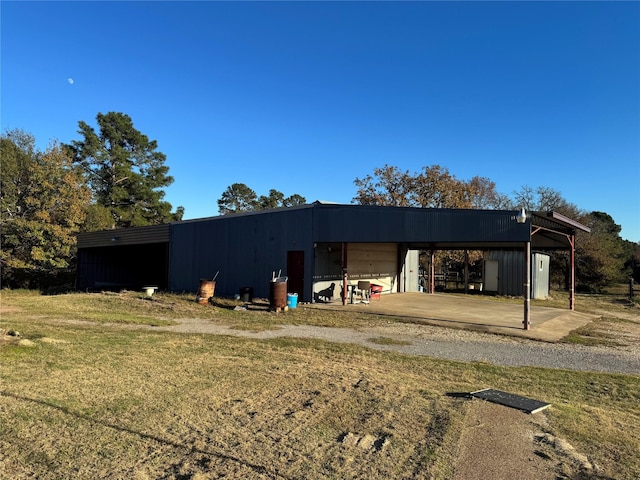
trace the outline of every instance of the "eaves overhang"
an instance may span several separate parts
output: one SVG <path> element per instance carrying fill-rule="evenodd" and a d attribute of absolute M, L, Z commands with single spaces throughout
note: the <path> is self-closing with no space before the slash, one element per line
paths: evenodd
<path fill-rule="evenodd" d="M 80 249 L 88 248 L 111 247 L 130 245 L 134 245 L 164 243 L 169 243 L 171 235 L 171 224 L 162 224 L 160 225 L 134 227 L 110 230 L 80 233 L 77 237 L 77 247 Z"/>
<path fill-rule="evenodd" d="M 531 212 L 531 239 L 533 248 L 553 250 L 558 249 L 567 249 L 576 233 L 579 231 L 586 233 L 590 233 L 590 228 L 557 212 L 551 211 L 546 212 Z"/>

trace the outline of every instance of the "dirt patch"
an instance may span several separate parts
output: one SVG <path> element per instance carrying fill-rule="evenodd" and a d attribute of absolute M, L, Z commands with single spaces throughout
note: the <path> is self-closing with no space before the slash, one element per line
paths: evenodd
<path fill-rule="evenodd" d="M 20 332 L 14 329 L 10 329 L 0 328 L 0 346 L 15 344 L 19 343 L 22 339 L 21 338 Z"/>
<path fill-rule="evenodd" d="M 22 309 L 18 307 L 6 305 L 0 305 L 0 314 L 11 313 L 19 312 L 23 310 Z"/>
<path fill-rule="evenodd" d="M 64 340 L 48 337 L 44 337 L 36 339 L 25 338 L 21 333 L 13 329 L 0 329 L 0 346 L 5 346 L 15 344 L 27 347 L 35 347 L 38 342 L 55 345 L 66 344 L 69 343 Z"/>
<path fill-rule="evenodd" d="M 390 441 L 387 435 L 378 436 L 370 434 L 365 434 L 361 436 L 352 432 L 347 432 L 346 434 L 342 434 L 338 439 L 346 448 L 359 448 L 366 451 L 378 452 L 384 448 Z"/>
<path fill-rule="evenodd" d="M 456 463 L 454 480 L 474 480 L 478 478 L 478 472 L 482 472 L 483 478 L 517 478 L 521 480 L 556 480 L 555 465 L 547 458 L 537 455 L 534 435 L 537 419 L 520 411 L 483 401 L 473 400 L 473 404 L 469 411 L 465 428 L 460 443 L 460 453 Z M 538 419 L 544 417 L 539 412 Z"/>
<path fill-rule="evenodd" d="M 547 418 L 543 411 L 530 415 L 515 409 L 480 400 L 473 400 L 467 415 L 466 422 L 459 446 L 459 453 L 455 463 L 455 475 L 452 480 L 476 480 L 480 471 L 484 478 L 516 478 L 520 480 L 555 480 L 573 478 L 587 478 L 595 480 L 601 478 L 598 467 L 585 455 L 577 450 L 567 441 L 548 433 Z"/>

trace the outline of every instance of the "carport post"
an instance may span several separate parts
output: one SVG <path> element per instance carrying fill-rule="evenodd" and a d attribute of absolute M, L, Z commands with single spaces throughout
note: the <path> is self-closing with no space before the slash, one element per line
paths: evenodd
<path fill-rule="evenodd" d="M 435 292 L 435 253 L 434 249 L 431 249 L 430 254 L 430 269 L 429 280 L 430 278 L 429 287 L 429 293 L 432 294 Z"/>
<path fill-rule="evenodd" d="M 569 238 L 570 248 L 570 279 L 569 302 L 569 306 L 570 310 L 574 310 L 575 300 L 575 235 L 571 235 Z"/>
<path fill-rule="evenodd" d="M 469 283 L 469 250 L 465 249 L 464 252 L 464 289 L 466 295 L 468 293 Z"/>
<path fill-rule="evenodd" d="M 530 312 L 531 284 L 530 286 L 531 278 L 531 242 L 525 242 L 524 247 L 524 316 L 523 325 L 525 330 L 530 330 Z"/>
<path fill-rule="evenodd" d="M 347 276 L 348 278 L 347 267 L 347 244 L 342 242 L 342 270 L 343 276 L 342 280 L 343 284 L 342 293 L 342 297 L 343 305 L 347 305 L 348 287 L 348 281 Z"/>
<path fill-rule="evenodd" d="M 343 270 L 343 276 L 342 283 L 343 281 L 342 290 L 342 304 L 345 305 L 347 304 L 348 288 L 347 275 L 347 271 L 344 267 Z"/>

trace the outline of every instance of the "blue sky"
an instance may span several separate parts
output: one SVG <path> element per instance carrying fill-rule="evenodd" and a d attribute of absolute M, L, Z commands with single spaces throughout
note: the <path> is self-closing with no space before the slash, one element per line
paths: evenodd
<path fill-rule="evenodd" d="M 350 203 L 357 190 L 352 182 L 387 164 L 415 173 L 428 165 L 442 165 L 459 179 L 468 180 L 477 175 L 492 179 L 500 192 L 510 195 L 524 185 L 552 187 L 584 211 L 606 211 L 622 228 L 622 238 L 640 242 L 640 2 L 19 2 L 1 1 L 1 130 L 21 128 L 34 134 L 41 149 L 54 139 L 64 143 L 80 138 L 77 131 L 80 119 L 94 126 L 96 114 L 114 111 L 130 114 L 137 129 L 156 141 L 176 182 L 166 190 L 169 203 L 186 207 L 185 219 L 218 215 L 217 201 L 226 188 L 236 182 L 244 183 L 263 196 L 273 187 L 288 196 L 297 193 L 308 199 Z"/>

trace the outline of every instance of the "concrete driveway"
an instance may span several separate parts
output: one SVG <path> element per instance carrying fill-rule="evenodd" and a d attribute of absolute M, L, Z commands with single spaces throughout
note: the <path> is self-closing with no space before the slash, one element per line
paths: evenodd
<path fill-rule="evenodd" d="M 484 299 L 472 295 L 464 296 L 438 293 L 437 294 L 416 293 L 403 293 L 385 294 L 379 299 L 372 299 L 369 304 L 348 304 L 344 306 L 339 300 L 327 304 L 313 303 L 312 307 L 338 309 L 348 311 L 359 311 L 412 318 L 421 323 L 495 333 L 551 342 L 556 342 L 572 331 L 594 320 L 598 316 L 562 309 L 536 306 L 532 306 L 530 310 L 531 329 L 527 331 L 523 329 L 524 303 L 513 304 Z"/>

